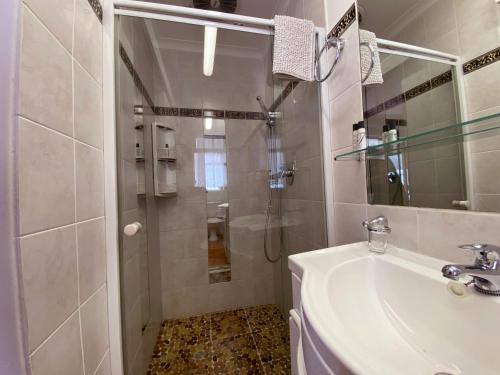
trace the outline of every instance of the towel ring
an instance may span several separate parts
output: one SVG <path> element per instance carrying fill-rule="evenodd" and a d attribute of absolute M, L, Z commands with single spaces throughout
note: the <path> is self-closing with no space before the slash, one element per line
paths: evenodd
<path fill-rule="evenodd" d="M 317 55 L 315 61 L 315 80 L 320 83 L 323 82 L 330 77 L 342 55 L 342 52 L 345 46 L 345 42 L 344 39 L 335 37 L 328 38 L 323 46 Z M 320 73 L 319 65 L 320 59 L 323 52 L 332 47 L 336 48 L 336 54 L 335 59 L 329 71 L 324 78 L 320 78 L 321 71 Z"/>
<path fill-rule="evenodd" d="M 371 74 L 373 70 L 375 63 L 375 50 L 372 45 L 368 42 L 361 42 L 360 45 L 360 47 L 367 47 L 370 51 L 371 57 L 371 61 L 370 66 L 367 73 L 365 77 L 361 79 L 361 83 L 364 83 L 368 78 Z"/>

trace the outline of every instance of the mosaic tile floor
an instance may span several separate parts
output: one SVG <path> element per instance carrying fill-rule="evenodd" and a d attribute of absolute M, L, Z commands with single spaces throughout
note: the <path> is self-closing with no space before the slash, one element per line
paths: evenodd
<path fill-rule="evenodd" d="M 183 374 L 290 374 L 289 333 L 288 321 L 284 319 L 277 305 L 261 305 L 243 309 L 220 312 L 183 319 L 164 321 L 153 355 L 152 361 L 149 368 L 148 375 Z"/>

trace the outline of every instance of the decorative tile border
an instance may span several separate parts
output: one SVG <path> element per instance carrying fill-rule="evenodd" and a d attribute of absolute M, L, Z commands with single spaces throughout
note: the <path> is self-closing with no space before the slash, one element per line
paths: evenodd
<path fill-rule="evenodd" d="M 353 24 L 356 19 L 356 7 L 354 3 L 353 3 L 346 13 L 345 13 L 339 21 L 332 29 L 328 34 L 328 38 L 333 37 L 339 37 Z"/>
<path fill-rule="evenodd" d="M 431 79 L 431 86 L 432 88 L 436 88 L 442 85 L 452 81 L 453 79 L 452 71 L 451 70 Z"/>
<path fill-rule="evenodd" d="M 272 112 L 276 111 L 276 110 L 284 101 L 290 94 L 298 85 L 301 81 L 290 81 L 285 87 L 281 93 L 278 97 L 272 104 L 269 109 Z"/>
<path fill-rule="evenodd" d="M 100 22 L 102 23 L 103 17 L 103 10 L 101 4 L 99 0 L 88 0 L 89 3 Z"/>
<path fill-rule="evenodd" d="M 404 93 L 405 102 L 406 101 L 410 100 L 431 90 L 431 80 L 429 80 L 417 86 L 412 88 Z"/>
<path fill-rule="evenodd" d="M 154 108 L 154 112 L 156 115 L 163 116 L 179 116 L 179 108 L 171 107 L 165 107 L 155 106 Z"/>
<path fill-rule="evenodd" d="M 364 112 L 364 117 L 368 118 L 386 110 L 393 108 L 399 105 L 417 97 L 429 91 L 445 84 L 452 81 L 453 78 L 451 70 L 449 70 L 425 82 L 410 89 L 403 93 L 391 98 L 387 100 L 383 103 L 377 105 L 369 109 Z"/>
<path fill-rule="evenodd" d="M 179 116 L 184 117 L 202 117 L 203 114 L 203 110 L 201 109 L 189 108 L 180 108 L 179 111 Z"/>
<path fill-rule="evenodd" d="M 500 60 L 500 47 L 492 50 L 482 55 L 463 64 L 463 68 L 464 74 L 468 74 Z"/>
<path fill-rule="evenodd" d="M 242 119 L 240 120 L 246 119 L 246 115 L 244 111 L 225 111 L 225 118 L 228 119 Z"/>
<path fill-rule="evenodd" d="M 154 105 L 153 101 L 141 79 L 127 53 L 125 49 L 121 43 L 119 43 L 119 53 L 121 58 L 132 77 L 137 88 L 143 96 L 150 107 L 154 110 Z"/>

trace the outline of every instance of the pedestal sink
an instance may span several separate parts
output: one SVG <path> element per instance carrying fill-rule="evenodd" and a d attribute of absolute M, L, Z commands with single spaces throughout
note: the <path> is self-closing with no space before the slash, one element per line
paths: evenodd
<path fill-rule="evenodd" d="M 293 255 L 289 259 L 289 268 L 300 282 L 294 284 L 300 291 L 294 290 L 294 306 L 301 318 L 302 347 L 305 371 L 310 375 L 332 374 L 387 375 L 431 375 L 438 374 L 500 375 L 500 365 L 497 361 L 500 335 L 500 297 L 492 297 L 478 294 L 471 289 L 462 299 L 447 290 L 448 280 L 442 277 L 440 270 L 447 262 L 396 248 L 390 248 L 386 254 L 374 254 L 369 252 L 366 242 Z"/>

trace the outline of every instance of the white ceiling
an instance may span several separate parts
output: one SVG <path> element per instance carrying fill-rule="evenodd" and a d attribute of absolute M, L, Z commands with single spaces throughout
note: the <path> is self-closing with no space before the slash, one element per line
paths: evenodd
<path fill-rule="evenodd" d="M 273 18 L 275 13 L 276 6 L 278 2 L 277 0 L 237 0 L 237 5 L 236 14 L 264 18 Z M 158 3 L 190 7 L 193 7 L 193 0 L 149 0 L 147 1 Z"/>

